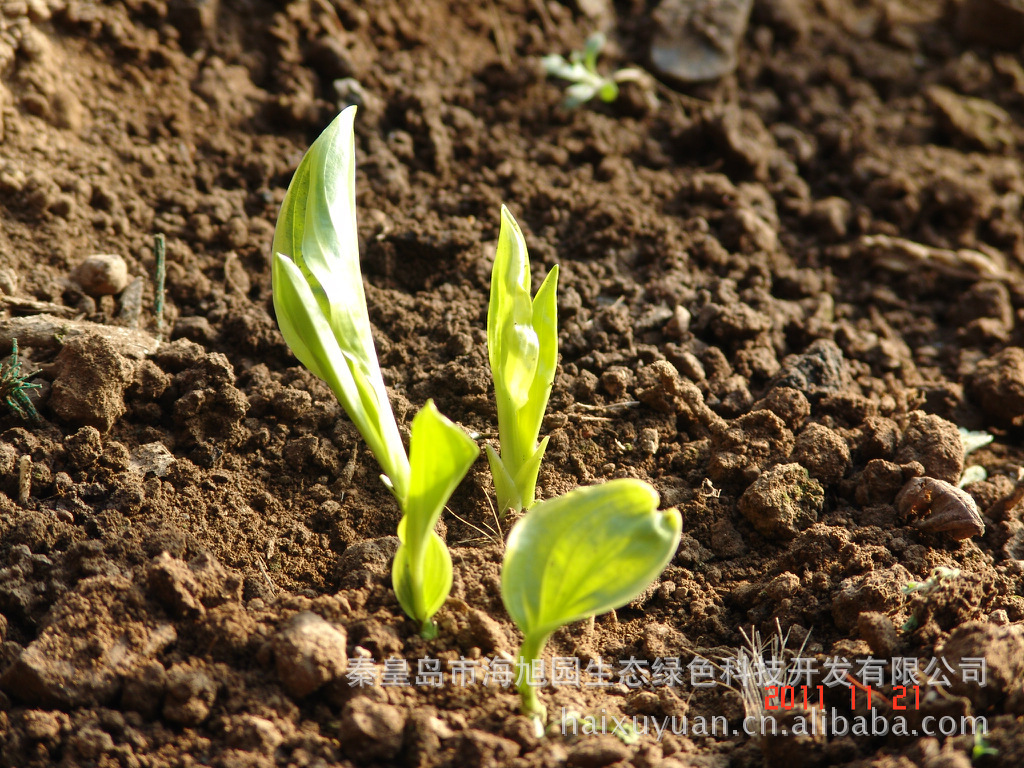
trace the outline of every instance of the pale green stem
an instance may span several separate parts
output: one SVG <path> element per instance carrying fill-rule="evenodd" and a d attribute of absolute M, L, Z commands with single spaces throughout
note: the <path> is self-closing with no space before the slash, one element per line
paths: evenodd
<path fill-rule="evenodd" d="M 540 701 L 538 690 L 540 685 L 530 685 L 531 662 L 541 658 L 542 652 L 550 633 L 538 636 L 526 635 L 519 652 L 519 675 L 521 679 L 518 688 L 521 698 L 521 712 L 542 726 L 547 722 L 547 709 Z"/>
<path fill-rule="evenodd" d="M 438 625 L 430 618 L 428 618 L 423 621 L 420 634 L 426 640 L 430 640 L 435 639 L 439 633 Z"/>

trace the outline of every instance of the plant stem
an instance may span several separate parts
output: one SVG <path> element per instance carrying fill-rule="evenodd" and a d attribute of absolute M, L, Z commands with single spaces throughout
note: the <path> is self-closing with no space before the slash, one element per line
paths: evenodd
<path fill-rule="evenodd" d="M 437 638 L 439 633 L 439 629 L 436 623 L 431 619 L 427 619 L 422 624 L 420 633 L 422 638 L 426 640 L 431 640 Z"/>
<path fill-rule="evenodd" d="M 156 283 L 154 307 L 157 325 L 157 337 L 159 341 L 163 341 L 164 331 L 164 307 L 166 272 L 166 247 L 164 234 L 159 233 L 155 235 L 154 247 L 156 263 Z"/>
<path fill-rule="evenodd" d="M 540 702 L 538 691 L 539 685 L 531 683 L 532 662 L 540 659 L 549 634 L 532 636 L 527 634 L 520 649 L 518 677 L 519 681 L 517 685 L 521 698 L 521 711 L 541 726 L 547 722 L 547 708 Z"/>

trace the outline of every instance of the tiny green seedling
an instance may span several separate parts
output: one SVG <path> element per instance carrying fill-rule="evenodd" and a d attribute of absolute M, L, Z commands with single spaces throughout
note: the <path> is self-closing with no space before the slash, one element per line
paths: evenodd
<path fill-rule="evenodd" d="M 984 757 L 999 755 L 999 750 L 990 746 L 984 733 L 976 735 L 974 744 L 972 748 L 971 755 L 972 761 L 976 761 Z"/>
<path fill-rule="evenodd" d="M 959 426 L 960 434 L 965 457 L 977 450 L 990 444 L 994 438 L 992 434 L 984 431 L 973 431 Z M 988 476 L 987 469 L 977 464 L 966 466 L 958 483 L 958 488 L 964 488 L 971 484 L 987 480 Z"/>
<path fill-rule="evenodd" d="M 557 362 L 557 318 L 556 297 L 558 266 L 554 265 L 531 301 L 530 263 L 524 237 L 513 215 L 502 205 L 498 245 L 492 270 L 487 326 L 488 355 L 495 389 L 499 429 L 500 455 L 487 445 L 486 450 L 494 482 L 500 515 L 505 515 L 510 508 L 517 512 L 533 506 L 540 464 L 548 442 L 547 436 L 538 443 L 539 432 L 554 378 Z"/>
<path fill-rule="evenodd" d="M 283 337 L 301 363 L 327 383 L 385 471 L 382 479 L 397 499 L 404 513 L 398 531 L 401 543 L 393 565 L 393 582 L 401 607 L 420 624 L 424 637 L 437 635 L 432 617 L 448 597 L 452 583 L 452 567 L 447 547 L 433 529 L 441 510 L 480 452 L 472 439 L 438 412 L 431 401 L 414 418 L 411 431 L 412 465 L 405 448 L 391 407 L 374 348 L 359 263 L 355 213 L 354 106 L 343 111 L 314 142 L 297 169 L 286 194 L 275 230 L 272 274 L 274 305 Z"/>
<path fill-rule="evenodd" d="M 921 582 L 910 581 L 901 589 L 905 595 L 915 594 L 919 594 L 923 596 L 928 596 L 940 587 L 944 582 L 957 579 L 961 574 L 960 569 L 939 566 L 932 569 L 929 575 L 929 578 Z"/>
<path fill-rule="evenodd" d="M 602 485 L 578 489 L 557 498 L 540 502 L 511 529 L 502 569 L 501 592 L 506 609 L 525 636 L 519 654 L 519 688 L 522 712 L 534 720 L 540 734 L 547 715 L 531 673 L 551 633 L 566 624 L 619 608 L 634 599 L 664 570 L 679 543 L 683 522 L 677 509 L 658 511 L 659 495 L 646 483 L 633 479 L 616 479 Z"/>
<path fill-rule="evenodd" d="M 983 431 L 973 431 L 959 426 L 958 430 L 960 434 L 965 456 L 993 442 L 994 436 L 990 433 Z"/>
<path fill-rule="evenodd" d="M 11 411 L 19 417 L 27 421 L 37 424 L 41 422 L 41 417 L 28 395 L 29 390 L 39 388 L 40 385 L 27 381 L 36 372 L 22 373 L 22 363 L 19 357 L 19 353 L 17 339 L 12 339 L 12 351 L 8 362 L 0 365 L 0 399 L 7 407 Z"/>
<path fill-rule="evenodd" d="M 599 32 L 589 37 L 582 51 L 573 51 L 568 60 L 557 54 L 551 54 L 542 58 L 542 65 L 547 75 L 569 81 L 572 84 L 568 86 L 563 104 L 566 109 L 572 109 L 585 103 L 596 97 L 604 102 L 614 102 L 619 94 L 619 83 L 628 81 L 641 82 L 645 77 L 644 73 L 636 68 L 624 68 L 616 71 L 609 77 L 602 76 L 597 70 L 597 59 L 605 43 L 605 36 Z"/>

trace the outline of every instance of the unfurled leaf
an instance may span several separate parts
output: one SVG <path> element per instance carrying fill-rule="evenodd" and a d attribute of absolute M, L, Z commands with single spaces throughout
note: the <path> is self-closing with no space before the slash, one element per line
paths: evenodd
<path fill-rule="evenodd" d="M 683 526 L 678 510 L 658 511 L 658 494 L 647 484 L 635 479 L 619 479 L 597 486 L 581 488 L 557 498 L 541 502 L 515 524 L 508 539 L 502 574 L 502 597 L 507 610 L 525 636 L 519 660 L 524 665 L 539 657 L 550 634 L 561 626 L 623 606 L 640 594 L 666 567 L 677 547 Z M 527 681 L 519 687 L 525 713 L 538 717 L 544 716 L 534 687 Z"/>

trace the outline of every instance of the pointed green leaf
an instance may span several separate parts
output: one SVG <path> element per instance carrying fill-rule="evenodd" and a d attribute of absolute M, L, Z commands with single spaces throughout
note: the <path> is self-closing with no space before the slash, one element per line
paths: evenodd
<path fill-rule="evenodd" d="M 674 554 L 681 534 L 682 522 L 678 510 L 658 511 L 658 494 L 647 484 L 635 479 L 619 479 L 597 486 L 582 488 L 560 497 L 539 503 L 513 527 L 508 539 L 502 574 L 502 597 L 508 611 L 527 638 L 543 638 L 561 626 L 583 618 L 612 610 L 630 602 L 659 575 Z"/>
<path fill-rule="evenodd" d="M 539 341 L 538 362 L 534 378 L 530 385 L 528 402 L 518 415 L 520 431 L 528 440 L 524 450 L 533 449 L 538 438 L 556 372 L 558 356 L 557 321 L 557 305 L 556 298 L 559 268 L 556 264 L 549 272 L 534 298 L 532 322 Z M 528 456 L 523 456 L 520 461 L 529 461 Z M 525 493 L 525 486 L 519 486 Z"/>
<path fill-rule="evenodd" d="M 390 404 L 374 347 L 360 271 L 355 213 L 354 107 L 344 110 L 314 142 L 296 170 L 281 207 L 274 238 L 273 286 L 275 309 L 286 342 L 303 364 L 328 383 L 387 475 L 399 500 L 403 500 L 408 490 L 408 459 Z"/>
<path fill-rule="evenodd" d="M 531 456 L 521 465 L 515 479 L 515 485 L 521 492 L 520 500 L 522 509 L 529 509 L 534 505 L 539 468 L 550 437 L 545 436 Z M 517 513 L 521 508 L 516 508 Z"/>
<path fill-rule="evenodd" d="M 466 432 L 439 413 L 432 400 L 428 400 L 413 420 L 410 439 L 410 485 L 405 511 L 410 521 L 409 533 L 411 538 L 421 537 L 434 526 L 444 506 L 479 454 L 479 446 Z"/>
<path fill-rule="evenodd" d="M 586 82 L 578 82 L 571 85 L 566 89 L 566 95 L 564 101 L 564 107 L 570 110 L 580 106 L 596 96 L 598 85 L 592 82 L 588 81 Z"/>
<path fill-rule="evenodd" d="M 409 490 L 403 506 L 405 514 L 399 526 L 399 536 L 402 544 L 393 566 L 393 580 L 402 608 L 428 631 L 430 620 L 446 599 L 452 584 L 452 567 L 447 548 L 434 531 L 439 515 L 453 492 L 479 454 L 479 447 L 465 432 L 438 412 L 432 401 L 428 401 L 413 420 L 410 441 L 410 467 Z"/>
<path fill-rule="evenodd" d="M 531 282 L 526 244 L 519 226 L 506 208 L 502 205 L 500 233 L 491 281 L 491 294 L 488 318 L 488 333 L 489 353 L 492 371 L 500 371 L 500 383 L 504 396 L 510 399 L 514 408 L 521 408 L 528 400 L 530 387 L 536 371 L 539 353 L 539 342 L 533 326 L 533 310 L 530 292 Z"/>
<path fill-rule="evenodd" d="M 595 32 L 586 40 L 583 52 L 583 62 L 585 67 L 591 72 L 596 73 L 597 69 L 597 60 L 605 44 L 606 40 L 605 35 L 600 32 Z"/>
<path fill-rule="evenodd" d="M 519 493 L 516 482 L 508 471 L 497 452 L 489 445 L 484 445 L 495 488 L 499 516 L 504 517 L 510 509 L 515 512 L 521 511 L 523 507 L 522 499 Z"/>
<path fill-rule="evenodd" d="M 282 253 L 275 252 L 272 263 L 273 297 L 275 311 L 282 334 L 288 346 L 303 365 L 320 378 L 324 378 L 320 362 L 328 359 L 337 345 L 326 319 L 319 311 L 310 287 L 293 261 Z"/>

